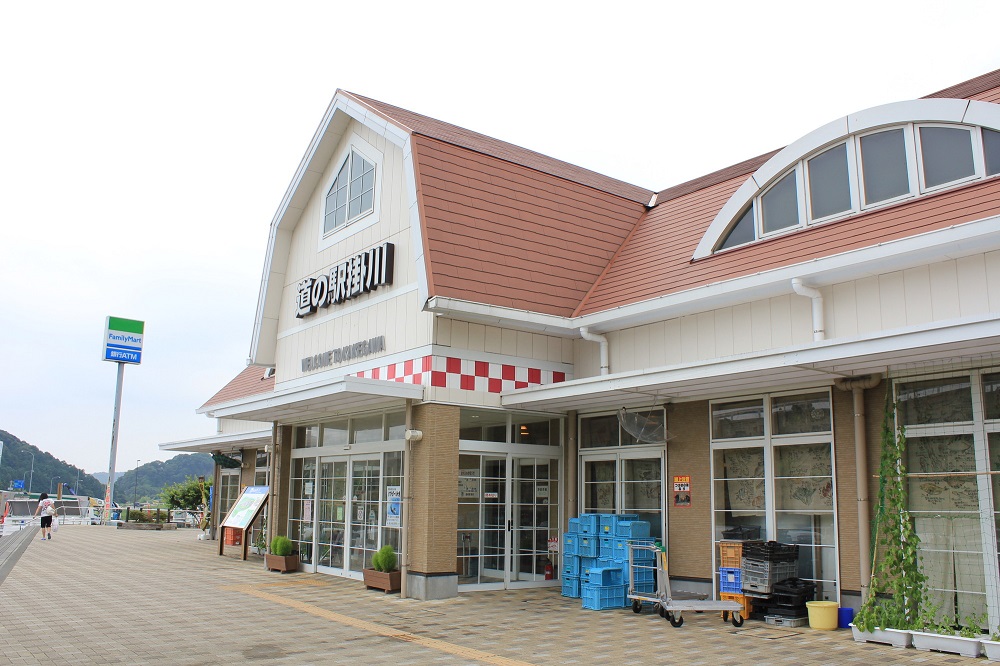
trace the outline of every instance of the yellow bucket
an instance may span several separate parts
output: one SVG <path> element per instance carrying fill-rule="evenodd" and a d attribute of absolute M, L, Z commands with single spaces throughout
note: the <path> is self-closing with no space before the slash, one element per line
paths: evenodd
<path fill-rule="evenodd" d="M 806 601 L 808 613 L 809 624 L 811 628 L 823 630 L 834 630 L 838 628 L 838 615 L 839 603 L 831 601 Z"/>

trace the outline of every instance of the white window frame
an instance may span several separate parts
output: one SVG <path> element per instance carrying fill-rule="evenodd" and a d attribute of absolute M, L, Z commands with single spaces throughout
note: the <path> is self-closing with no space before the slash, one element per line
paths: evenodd
<path fill-rule="evenodd" d="M 384 176 L 383 171 L 384 154 L 357 134 L 352 133 L 329 163 L 330 167 L 322 180 L 322 186 L 317 189 L 318 199 L 318 252 L 327 249 L 346 239 L 371 227 L 380 221 L 381 209 L 381 184 Z M 328 232 L 323 231 L 326 212 L 326 198 L 341 169 L 355 151 L 374 166 L 375 172 L 372 210 L 352 218 L 346 219 L 345 224 Z"/>
<path fill-rule="evenodd" d="M 856 145 L 857 166 L 858 170 L 859 204 L 861 211 L 871 210 L 916 197 L 919 193 L 919 176 L 915 171 L 919 170 L 916 159 L 916 150 L 912 124 L 879 127 L 870 131 L 857 134 L 853 137 Z M 860 143 L 863 137 L 901 129 L 903 133 L 909 191 L 902 195 L 867 204 L 865 202 L 864 171 L 863 156 Z"/>
<path fill-rule="evenodd" d="M 843 218 L 858 212 L 860 199 L 856 148 L 853 140 L 849 139 L 845 141 L 839 141 L 824 147 L 808 155 L 801 160 L 803 175 L 803 188 L 805 192 L 805 208 L 807 216 L 807 225 L 817 225 Z M 811 218 L 811 189 L 806 185 L 809 174 L 809 161 L 814 158 L 841 145 L 846 145 L 848 184 L 850 193 L 851 205 L 848 209 L 819 218 Z"/>
<path fill-rule="evenodd" d="M 914 135 L 917 140 L 915 143 L 917 147 L 916 152 L 917 168 L 921 194 L 926 194 L 954 187 L 964 183 L 985 178 L 985 159 L 981 137 L 982 128 L 962 124 L 948 123 L 919 123 L 914 126 Z M 967 131 L 970 135 L 974 171 L 972 175 L 931 187 L 925 186 L 922 146 L 919 139 L 919 129 L 924 127 L 933 128 L 961 129 Z"/>
<path fill-rule="evenodd" d="M 754 212 L 757 236 L 758 240 L 785 234 L 791 231 L 804 228 L 806 216 L 802 161 L 800 160 L 792 169 L 788 169 L 782 172 L 764 189 L 754 198 L 755 208 Z M 798 211 L 798 223 L 769 232 L 765 232 L 763 228 L 764 221 L 763 210 L 763 198 L 780 182 L 792 172 L 795 172 L 796 186 L 796 204 Z"/>

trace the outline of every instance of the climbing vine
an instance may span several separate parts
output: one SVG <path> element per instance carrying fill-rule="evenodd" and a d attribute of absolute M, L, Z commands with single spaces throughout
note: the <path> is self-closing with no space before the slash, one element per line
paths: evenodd
<path fill-rule="evenodd" d="M 877 505 L 873 528 L 872 551 L 870 555 L 873 561 L 869 592 L 853 622 L 859 630 L 869 632 L 876 628 L 913 629 L 920 623 L 920 610 L 923 600 L 926 578 L 919 568 L 919 537 L 916 532 L 914 522 L 908 511 L 908 493 L 906 459 L 906 439 L 903 427 L 895 425 L 895 406 L 890 386 L 887 390 L 881 432 L 881 451 Z M 866 483 L 867 479 L 859 479 L 857 483 Z"/>

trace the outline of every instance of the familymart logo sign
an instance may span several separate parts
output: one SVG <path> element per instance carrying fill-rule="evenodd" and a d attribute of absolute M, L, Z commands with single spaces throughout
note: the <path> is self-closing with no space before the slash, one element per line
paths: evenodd
<path fill-rule="evenodd" d="M 123 363 L 140 364 L 141 360 L 144 325 L 144 321 L 132 320 L 110 316 L 106 318 L 105 337 L 103 352 L 103 360 Z"/>

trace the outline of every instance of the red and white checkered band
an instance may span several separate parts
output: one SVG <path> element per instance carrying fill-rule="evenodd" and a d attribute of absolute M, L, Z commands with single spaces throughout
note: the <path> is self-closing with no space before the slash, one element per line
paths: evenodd
<path fill-rule="evenodd" d="M 415 359 L 362 371 L 357 373 L 358 377 L 457 389 L 495 393 L 540 385 L 559 383 L 567 380 L 566 372 L 440 356 L 425 356 Z"/>

